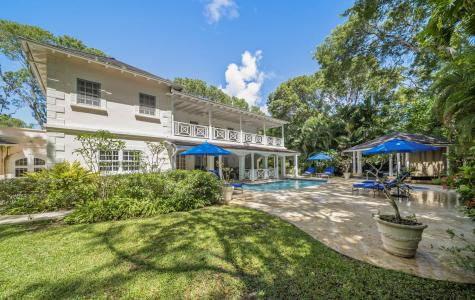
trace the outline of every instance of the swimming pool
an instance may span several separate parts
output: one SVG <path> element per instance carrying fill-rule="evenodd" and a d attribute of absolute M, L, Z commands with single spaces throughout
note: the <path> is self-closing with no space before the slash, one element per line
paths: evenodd
<path fill-rule="evenodd" d="M 256 191 L 266 192 L 279 191 L 293 189 L 299 189 L 312 186 L 318 186 L 326 183 L 326 180 L 318 180 L 292 179 L 283 180 L 279 181 L 265 183 L 251 184 L 244 184 L 243 187 L 245 190 Z"/>

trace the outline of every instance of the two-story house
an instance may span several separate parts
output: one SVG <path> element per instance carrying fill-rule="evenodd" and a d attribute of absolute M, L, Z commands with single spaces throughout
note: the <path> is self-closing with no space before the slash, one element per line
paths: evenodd
<path fill-rule="evenodd" d="M 106 130 L 116 135 L 126 143 L 125 149 L 100 154 L 100 158 L 112 162 L 109 171 L 120 172 L 134 171 L 138 169 L 137 152 L 147 156 L 147 141 L 166 141 L 167 150 L 162 152 L 162 170 L 175 168 L 192 169 L 202 166 L 212 170 L 219 165 L 218 160 L 235 171 L 236 178 L 252 180 L 286 176 L 286 159 L 290 158 L 289 165 L 293 166 L 291 173 L 297 175 L 297 159 L 299 154 L 286 148 L 284 144 L 284 121 L 216 102 L 186 93 L 172 82 L 112 58 L 92 54 L 23 39 L 22 44 L 32 71 L 47 98 L 47 121 L 44 134 L 47 141 L 44 151 L 30 151 L 28 143 L 24 143 L 5 157 L 2 169 L 7 177 L 20 176 L 23 172 L 35 170 L 35 162 L 46 161 L 46 167 L 62 160 L 85 162 L 74 152 L 80 145 L 76 138 L 79 133 Z M 184 150 L 206 141 L 230 150 L 233 154 L 222 158 L 179 155 Z M 277 136 L 266 135 L 273 128 L 277 128 L 281 133 Z"/>

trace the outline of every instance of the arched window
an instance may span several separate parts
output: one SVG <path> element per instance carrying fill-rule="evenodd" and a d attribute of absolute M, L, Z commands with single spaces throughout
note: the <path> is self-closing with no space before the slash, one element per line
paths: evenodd
<path fill-rule="evenodd" d="M 22 158 L 15 161 L 15 177 L 20 177 L 24 175 L 24 174 L 28 172 L 28 162 L 27 158 Z"/>

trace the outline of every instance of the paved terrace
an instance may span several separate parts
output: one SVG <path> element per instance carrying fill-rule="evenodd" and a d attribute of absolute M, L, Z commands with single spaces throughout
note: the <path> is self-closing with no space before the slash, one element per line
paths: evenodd
<path fill-rule="evenodd" d="M 410 200 L 399 200 L 399 206 L 402 214 L 407 215 L 415 213 L 419 221 L 429 225 L 424 232 L 416 257 L 412 259 L 400 258 L 389 254 L 382 249 L 382 244 L 375 222 L 372 218 L 372 214 L 377 212 L 388 213 L 392 210 L 390 206 L 382 196 L 373 198 L 371 193 L 362 191 L 352 194 L 351 185 L 354 181 L 344 181 L 340 179 L 331 179 L 328 183 L 321 186 L 288 191 L 282 191 L 271 193 L 245 191 L 243 195 L 235 194 L 232 204 L 240 205 L 264 211 L 277 216 L 292 223 L 326 245 L 343 254 L 381 267 L 405 272 L 420 276 L 434 279 L 475 283 L 475 276 L 455 266 L 451 261 L 451 256 L 439 248 L 443 246 L 450 246 L 454 243 L 445 231 L 450 228 L 457 233 L 464 233 L 467 239 L 474 240 L 474 236 L 471 232 L 474 224 L 457 209 L 457 195 L 453 192 L 426 190 L 419 190 L 414 193 Z"/>

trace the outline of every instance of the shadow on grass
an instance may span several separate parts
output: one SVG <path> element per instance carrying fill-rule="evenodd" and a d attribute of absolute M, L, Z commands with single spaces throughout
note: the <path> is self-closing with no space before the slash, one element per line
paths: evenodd
<path fill-rule="evenodd" d="M 72 246 L 103 250 L 104 255 L 111 255 L 112 259 L 103 262 L 92 268 L 74 270 L 69 274 L 47 274 L 44 279 L 25 284 L 8 295 L 8 298 L 40 297 L 44 298 L 147 297 L 178 298 L 291 298 L 369 298 L 392 297 L 402 298 L 411 297 L 465 297 L 474 291 L 472 286 L 422 279 L 409 275 L 381 269 L 345 257 L 329 249 L 292 225 L 263 213 L 245 209 L 221 207 L 205 209 L 141 220 L 132 220 L 91 225 L 69 226 L 55 232 L 59 237 L 79 231 L 92 236 L 89 240 Z M 128 294 L 137 287 L 148 290 L 140 294 Z"/>

